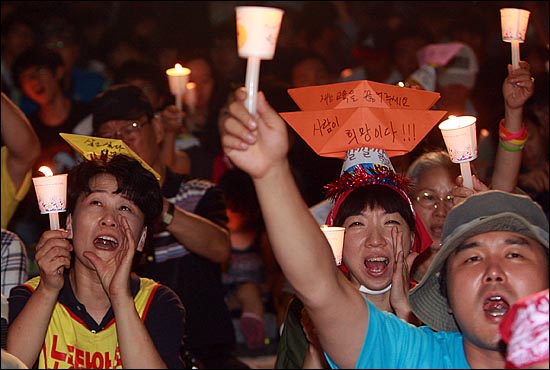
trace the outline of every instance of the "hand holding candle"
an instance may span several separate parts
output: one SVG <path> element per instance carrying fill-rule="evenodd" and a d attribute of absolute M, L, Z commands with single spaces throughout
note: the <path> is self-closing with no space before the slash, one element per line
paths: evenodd
<path fill-rule="evenodd" d="M 38 170 L 46 175 L 43 177 L 37 177 L 32 179 L 34 185 L 38 203 L 41 214 L 49 214 L 50 226 L 50 230 L 57 230 L 60 228 L 58 212 L 66 212 L 67 175 L 68 174 L 62 174 L 54 176 L 51 170 L 47 166 L 43 166 Z"/>
<path fill-rule="evenodd" d="M 478 151 L 477 150 L 476 125 L 476 117 L 470 116 L 454 116 L 450 115 L 448 119 L 439 124 L 450 158 L 453 163 L 459 163 L 465 187 L 473 189 L 472 177 L 469 162 L 477 158 Z"/>
<path fill-rule="evenodd" d="M 524 9 L 508 8 L 500 8 L 502 41 L 511 43 L 512 63 L 513 69 L 518 69 L 519 67 L 520 54 L 519 49 L 519 44 L 524 42 L 525 40 L 530 12 Z"/>
<path fill-rule="evenodd" d="M 256 97 L 258 89 L 260 59 L 272 59 L 274 55 L 277 40 L 284 11 L 277 8 L 253 6 L 238 6 L 236 9 L 236 18 L 238 51 L 240 58 L 248 58 L 247 65 L 245 85 L 248 97 L 245 103 L 249 112 L 254 115 L 256 112 Z"/>
<path fill-rule="evenodd" d="M 329 242 L 333 252 L 335 260 L 337 266 L 341 265 L 342 260 L 344 237 L 345 227 L 334 227 L 323 225 L 320 227 Z"/>
<path fill-rule="evenodd" d="M 186 85 L 188 81 L 191 70 L 182 66 L 181 64 L 177 63 L 174 68 L 166 69 L 166 74 L 168 77 L 170 92 L 175 96 L 176 104 L 179 110 L 182 110 L 182 98 L 186 91 Z"/>

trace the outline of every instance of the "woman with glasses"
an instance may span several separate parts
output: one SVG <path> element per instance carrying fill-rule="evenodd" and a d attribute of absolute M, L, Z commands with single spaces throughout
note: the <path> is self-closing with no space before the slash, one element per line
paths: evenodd
<path fill-rule="evenodd" d="M 456 186 L 455 180 L 460 174 L 460 167 L 451 161 L 447 151 L 441 150 L 423 153 L 408 168 L 407 175 L 410 179 L 412 184 L 411 199 L 418 215 L 421 219 L 433 242 L 429 248 L 416 258 L 411 270 L 411 276 L 415 281 L 420 281 L 441 247 L 441 237 L 443 225 L 449 211 L 453 206 L 453 199 L 452 190 Z"/>

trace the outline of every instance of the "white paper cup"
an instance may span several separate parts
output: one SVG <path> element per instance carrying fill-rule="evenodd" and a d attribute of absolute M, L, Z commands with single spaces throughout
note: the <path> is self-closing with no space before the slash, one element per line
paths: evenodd
<path fill-rule="evenodd" d="M 255 57 L 268 60 L 273 59 L 284 10 L 270 7 L 250 6 L 239 6 L 235 8 L 236 12 L 237 42 L 239 56 L 242 58 Z"/>
<path fill-rule="evenodd" d="M 57 212 L 66 212 L 67 174 L 59 174 L 61 175 L 38 177 L 32 178 L 36 194 L 39 207 L 41 214 L 47 214 Z"/>
<path fill-rule="evenodd" d="M 502 41 L 509 42 L 516 41 L 521 43 L 525 41 L 528 24 L 530 13 L 528 10 L 513 8 L 500 8 Z"/>
<path fill-rule="evenodd" d="M 478 154 L 476 132 L 476 117 L 472 116 L 453 116 L 439 124 L 439 126 L 451 160 L 454 163 L 459 163 L 468 162 L 476 159 Z"/>
<path fill-rule="evenodd" d="M 174 67 L 166 70 L 166 74 L 168 78 L 169 85 L 170 91 L 172 95 L 181 96 L 185 95 L 186 89 L 186 85 L 189 79 L 190 72 L 192 71 L 188 68 L 184 67 L 178 68 Z"/>
<path fill-rule="evenodd" d="M 336 264 L 341 266 L 342 260 L 344 237 L 345 227 L 335 227 L 324 225 L 320 227 L 329 242 L 332 249 Z"/>

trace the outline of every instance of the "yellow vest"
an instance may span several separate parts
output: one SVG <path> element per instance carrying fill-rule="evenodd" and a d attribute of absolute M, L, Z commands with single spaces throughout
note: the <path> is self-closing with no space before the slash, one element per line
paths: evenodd
<path fill-rule="evenodd" d="M 107 369 L 122 368 L 116 329 L 116 322 L 114 318 L 106 326 L 104 330 L 96 333 L 87 328 L 85 324 L 65 306 L 58 302 L 56 302 L 47 330 L 44 343 L 38 359 L 38 368 L 68 369 L 75 368 L 98 369 Z M 152 280 L 145 278 L 140 278 L 140 288 L 134 299 L 137 311 L 142 321 L 145 319 L 149 305 L 159 284 Z M 34 291 L 40 282 L 40 277 L 38 276 L 24 283 Z"/>

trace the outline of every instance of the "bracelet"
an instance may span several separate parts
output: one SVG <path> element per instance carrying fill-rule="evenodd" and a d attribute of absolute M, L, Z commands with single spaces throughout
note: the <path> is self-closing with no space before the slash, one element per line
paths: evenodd
<path fill-rule="evenodd" d="M 161 222 L 162 226 L 166 228 L 167 227 L 172 223 L 174 217 L 174 213 L 175 209 L 174 203 L 169 202 L 169 205 L 167 211 L 163 214 Z"/>
<path fill-rule="evenodd" d="M 503 141 L 503 140 L 499 138 L 499 143 L 501 147 L 505 150 L 509 152 L 517 152 L 521 151 L 524 147 L 524 145 L 514 146 L 510 146 Z"/>
<path fill-rule="evenodd" d="M 523 122 L 522 125 L 521 129 L 514 133 L 509 132 L 504 126 L 505 119 L 504 118 L 500 120 L 499 127 L 499 136 L 502 140 L 507 141 L 517 139 L 522 140 L 527 138 L 527 131 Z"/>

